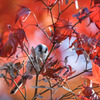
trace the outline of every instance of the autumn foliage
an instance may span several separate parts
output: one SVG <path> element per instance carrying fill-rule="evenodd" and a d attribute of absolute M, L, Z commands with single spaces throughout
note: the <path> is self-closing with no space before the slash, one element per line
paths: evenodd
<path fill-rule="evenodd" d="M 68 99 L 73 100 L 71 99 L 82 100 L 100 100 L 100 91 L 97 91 L 100 86 L 100 0 L 89 0 L 89 2 L 88 7 L 82 7 L 78 4 L 80 0 L 70 0 L 72 1 L 67 0 L 63 1 L 64 0 L 34 0 L 34 6 L 39 10 L 38 7 L 42 7 L 39 12 L 35 14 L 35 10 L 34 10 L 30 7 L 26 5 L 18 5 L 19 8 L 15 14 L 15 17 L 13 21 L 14 23 L 10 25 L 7 24 L 5 28 L 1 28 L 0 39 L 0 63 L 1 61 L 0 70 L 0 78 L 3 78 L 6 83 L 7 83 L 8 87 L 12 88 L 15 84 L 18 88 L 17 83 L 19 77 L 23 79 L 24 83 L 22 87 L 24 88 L 25 94 L 21 91 L 24 89 L 18 89 L 25 100 L 27 100 L 27 93 L 26 88 L 27 84 L 27 80 L 32 80 L 32 77 L 25 77 L 25 73 L 27 60 L 25 59 L 29 59 L 31 63 L 36 63 L 31 59 L 30 55 L 30 52 L 34 54 L 33 55 L 35 60 L 35 54 L 32 50 L 33 47 L 31 47 L 31 50 L 29 49 L 30 43 L 31 45 L 30 40 L 28 37 L 29 34 L 33 36 L 34 36 L 38 34 L 43 38 L 44 37 L 48 43 L 44 42 L 48 47 L 49 49 L 49 53 L 45 61 L 39 63 L 40 68 L 38 72 L 36 68 L 34 68 L 35 70 L 36 75 L 34 83 L 31 88 L 34 88 L 32 100 L 45 98 L 45 96 L 41 94 L 48 93 L 47 91 L 50 91 L 49 98 L 51 100 L 61 100 Z M 76 74 L 75 74 L 77 70 L 74 70 L 73 66 L 72 65 L 68 63 L 68 58 L 71 56 L 66 55 L 64 59 L 61 59 L 61 55 L 64 52 L 59 49 L 62 46 L 63 42 L 67 45 L 66 40 L 70 41 L 69 42 L 69 46 L 64 47 L 64 51 L 70 50 L 74 51 L 77 55 L 76 62 L 77 62 L 80 56 L 83 55 L 85 60 L 86 65 L 83 71 Z M 82 80 L 86 80 L 79 83 L 82 85 L 78 85 L 72 89 L 70 87 L 68 81 L 77 77 L 84 73 L 91 73 L 91 75 L 87 75 L 82 77 Z M 67 12 L 72 6 L 75 11 L 71 17 L 72 18 L 68 18 L 67 16 Z M 66 93 L 55 97 L 55 91 L 59 91 L 60 88 L 64 89 Z M 86 31 L 88 26 L 91 30 L 92 30 L 93 26 L 91 25 L 95 25 L 96 29 L 94 28 L 95 31 L 91 31 Z M 38 83 L 42 81 L 47 83 L 44 84 L 49 84 L 49 86 L 41 85 Z M 43 12 L 44 16 L 40 16 L 42 17 L 46 16 L 42 21 L 38 18 Z M 44 21 L 45 20 L 48 15 L 49 17 L 48 23 L 45 24 Z M 81 31 L 82 27 L 81 25 L 85 26 L 84 23 L 86 24 L 85 31 Z M 31 28 L 35 29 L 33 33 L 28 33 Z M 92 63 L 92 68 L 88 68 L 88 64 Z M 38 37 L 36 37 L 36 39 L 34 37 L 34 42 L 36 41 L 35 40 L 39 41 Z M 36 30 L 40 31 L 39 32 L 39 33 L 35 34 Z M 44 88 L 46 90 L 40 90 L 40 88 Z M 62 53 L 57 53 L 57 50 L 61 52 Z M 62 15 L 66 12 L 66 16 Z M 74 41 L 71 40 L 74 38 Z M 22 60 L 19 59 L 22 57 Z M 56 14 L 54 13 L 56 10 Z M 78 66 L 76 67 L 80 67 L 82 66 Z M 35 5 L 36 2 L 37 5 Z M 3 60 L 6 59 L 6 61 Z M 38 79 L 41 78 L 41 80 Z"/>

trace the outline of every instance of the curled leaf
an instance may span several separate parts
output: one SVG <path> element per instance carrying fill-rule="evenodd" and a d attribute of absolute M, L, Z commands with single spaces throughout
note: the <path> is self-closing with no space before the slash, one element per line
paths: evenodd
<path fill-rule="evenodd" d="M 21 8 L 18 12 L 16 16 L 15 23 L 19 20 L 22 25 L 22 21 L 23 23 L 27 18 L 31 12 L 30 9 L 26 8 L 28 7 L 20 6 Z"/>

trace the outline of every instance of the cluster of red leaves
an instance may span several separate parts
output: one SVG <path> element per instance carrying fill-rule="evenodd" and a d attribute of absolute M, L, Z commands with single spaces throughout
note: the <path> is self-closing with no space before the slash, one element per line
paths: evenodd
<path fill-rule="evenodd" d="M 93 36 L 89 36 L 89 37 L 84 34 L 79 34 L 77 35 L 77 39 L 73 42 L 69 48 L 75 47 L 73 49 L 75 50 L 79 58 L 79 55 L 83 54 L 85 57 L 86 61 L 89 59 L 93 60 L 97 65 L 100 65 L 100 61 L 99 63 L 100 57 L 100 52 L 99 54 L 100 50 L 100 44 L 99 46 L 100 42 L 98 37 L 98 33 Z"/>
<path fill-rule="evenodd" d="M 83 84 L 82 90 L 77 96 L 82 100 L 99 100 L 100 98 L 95 92 L 93 89 L 92 84 L 92 82 L 90 82 L 90 85 L 85 85 Z M 81 92 L 83 95 L 80 95 Z"/>
<path fill-rule="evenodd" d="M 73 17 L 76 17 L 76 20 L 77 18 L 80 23 L 86 18 L 89 17 L 90 19 L 90 21 L 89 26 L 92 22 L 95 23 L 95 24 L 99 30 L 100 28 L 100 12 L 99 14 L 100 10 L 100 1 L 98 0 L 94 0 L 95 6 L 91 7 L 89 11 L 88 8 L 85 7 L 78 12 L 78 13 L 73 15 Z"/>
<path fill-rule="evenodd" d="M 64 78 L 65 79 L 66 77 L 66 81 L 68 77 L 72 75 L 75 71 L 73 71 L 71 66 L 70 65 L 66 66 L 63 66 L 63 67 L 58 64 L 60 63 L 58 60 L 54 61 L 50 59 L 49 58 L 44 67 L 44 68 L 41 73 L 43 76 L 47 76 L 54 79 L 63 79 Z M 63 74 L 63 76 L 59 75 L 62 73 L 62 69 L 64 73 Z M 59 68 L 58 66 L 59 65 Z M 64 72 L 64 71 L 65 71 L 66 72 Z"/>
<path fill-rule="evenodd" d="M 9 32 L 10 34 L 8 39 L 4 45 L 1 44 L 3 44 L 1 40 L 2 39 L 2 35 L 0 38 L 1 43 L 0 44 L 0 48 L 1 46 L 0 51 L 0 56 L 3 57 L 8 57 L 8 58 L 12 56 L 14 53 L 15 55 L 16 49 L 17 51 L 17 46 L 20 45 L 22 50 L 23 48 L 23 43 L 24 39 L 26 39 L 28 43 L 28 40 L 25 33 L 24 29 L 20 28 L 15 28 L 11 29 L 9 26 L 9 30 L 11 30 Z M 18 12 L 16 16 L 15 23 L 19 20 L 19 21 L 22 27 L 22 23 L 26 20 L 30 13 L 30 10 L 28 8 L 21 6 L 20 5 L 21 8 Z"/>
<path fill-rule="evenodd" d="M 71 28 L 72 26 L 70 22 L 65 20 L 61 20 L 57 21 L 54 25 L 55 29 L 52 39 L 53 43 L 54 42 L 60 43 L 61 42 L 67 38 L 72 36 L 72 29 Z"/>
<path fill-rule="evenodd" d="M 4 44 L 0 50 L 0 56 L 3 57 L 11 57 L 14 53 L 15 55 L 15 53 L 17 49 L 18 43 L 20 45 L 23 50 L 23 42 L 24 38 L 28 41 L 24 30 L 20 28 L 16 29 L 14 29 L 11 31 L 10 32 L 9 38 L 7 42 Z"/>

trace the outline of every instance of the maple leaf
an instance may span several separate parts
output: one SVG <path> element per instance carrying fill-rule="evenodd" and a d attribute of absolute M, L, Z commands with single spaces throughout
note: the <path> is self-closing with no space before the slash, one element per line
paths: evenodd
<path fill-rule="evenodd" d="M 72 32 L 71 26 L 72 27 L 71 23 L 68 22 L 70 21 L 60 20 L 54 24 L 55 28 L 55 33 L 53 34 L 52 41 L 55 42 L 59 43 L 63 41 L 64 40 L 69 37 L 70 38 L 71 38 Z"/>
<path fill-rule="evenodd" d="M 91 15 L 90 13 L 89 19 L 90 17 L 90 23 L 93 22 L 94 22 L 98 29 L 100 29 L 100 12 L 99 14 L 100 10 L 100 4 L 98 4 L 96 5 L 90 9 Z M 99 0 L 98 1 L 100 2 Z"/>
<path fill-rule="evenodd" d="M 10 35 L 9 34 L 9 39 L 8 40 L 3 46 L 0 50 L 0 56 L 3 57 L 8 57 L 8 58 L 12 56 L 14 53 L 15 55 L 15 53 L 17 49 L 18 43 L 21 47 L 22 50 L 23 48 L 23 41 L 25 38 L 28 43 L 28 39 L 27 38 L 24 30 L 20 28 L 16 29 L 9 30 L 12 31 Z"/>
<path fill-rule="evenodd" d="M 57 79 L 62 77 L 60 77 L 60 75 L 57 72 L 59 72 L 60 70 L 65 69 L 66 67 L 61 67 L 61 66 L 57 67 L 59 63 L 59 61 L 58 60 L 52 60 L 52 58 L 49 58 L 47 61 L 41 73 L 43 76 L 47 76 L 51 78 Z M 57 68 L 56 67 L 57 67 Z"/>
<path fill-rule="evenodd" d="M 64 67 L 59 67 L 57 68 L 46 68 L 46 71 L 42 71 L 41 75 L 42 74 L 44 76 L 48 76 L 48 77 L 56 79 L 60 77 L 58 74 L 55 73 L 59 71 L 62 69 L 64 69 Z"/>
<path fill-rule="evenodd" d="M 87 76 L 84 78 L 89 78 L 87 79 L 92 80 L 93 83 L 100 84 L 100 67 L 96 64 L 93 62 L 92 63 L 92 72 L 93 76 Z"/>
<path fill-rule="evenodd" d="M 28 7 L 20 6 L 21 8 L 18 12 L 16 16 L 15 23 L 19 20 L 19 21 L 22 26 L 22 23 L 26 21 L 26 20 L 30 14 L 31 13 L 30 9 L 26 8 Z"/>

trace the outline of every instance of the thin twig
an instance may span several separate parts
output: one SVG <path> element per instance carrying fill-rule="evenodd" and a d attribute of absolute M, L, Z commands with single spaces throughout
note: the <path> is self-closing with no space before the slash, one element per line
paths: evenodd
<path fill-rule="evenodd" d="M 50 80 L 51 79 L 46 76 L 47 80 L 51 89 L 52 86 Z M 51 98 L 50 100 L 53 100 L 53 94 L 52 89 L 50 90 Z"/>
<path fill-rule="evenodd" d="M 25 92 L 25 98 L 27 98 L 26 86 L 24 86 Z"/>
<path fill-rule="evenodd" d="M 53 16 L 52 9 L 48 9 L 50 10 L 51 18 L 54 30 L 55 30 L 54 21 Z"/>
<path fill-rule="evenodd" d="M 51 40 L 47 33 L 38 25 L 36 25 L 47 37 L 50 41 L 51 41 Z"/>
<path fill-rule="evenodd" d="M 67 96 L 74 95 L 70 92 L 69 92 L 65 94 L 60 97 L 59 100 L 63 99 L 65 97 L 69 97 Z M 72 90 L 73 92 L 78 89 L 79 89 L 79 87 L 83 86 L 81 85 L 78 86 L 74 89 Z"/>
<path fill-rule="evenodd" d="M 47 4 L 44 4 L 46 3 L 42 0 L 40 1 L 49 9 L 50 9 L 48 5 L 47 7 Z"/>
<path fill-rule="evenodd" d="M 83 20 L 89 16 L 91 12 L 89 13 L 85 16 L 83 16 L 85 17 L 81 19 L 81 21 L 82 23 L 82 19 Z M 79 22 L 80 24 L 80 21 L 76 22 L 72 27 L 72 30 Z"/>
<path fill-rule="evenodd" d="M 34 98 L 33 96 L 32 100 L 35 100 L 36 98 L 37 93 L 38 89 L 39 88 L 35 88 Z M 35 86 L 38 86 L 38 80 L 39 74 L 36 74 L 36 79 Z"/>
<path fill-rule="evenodd" d="M 65 11 L 73 4 L 75 3 L 73 2 L 72 1 L 70 5 L 69 5 L 64 9 L 60 12 L 59 13 L 57 21 L 58 21 L 61 14 Z"/>

